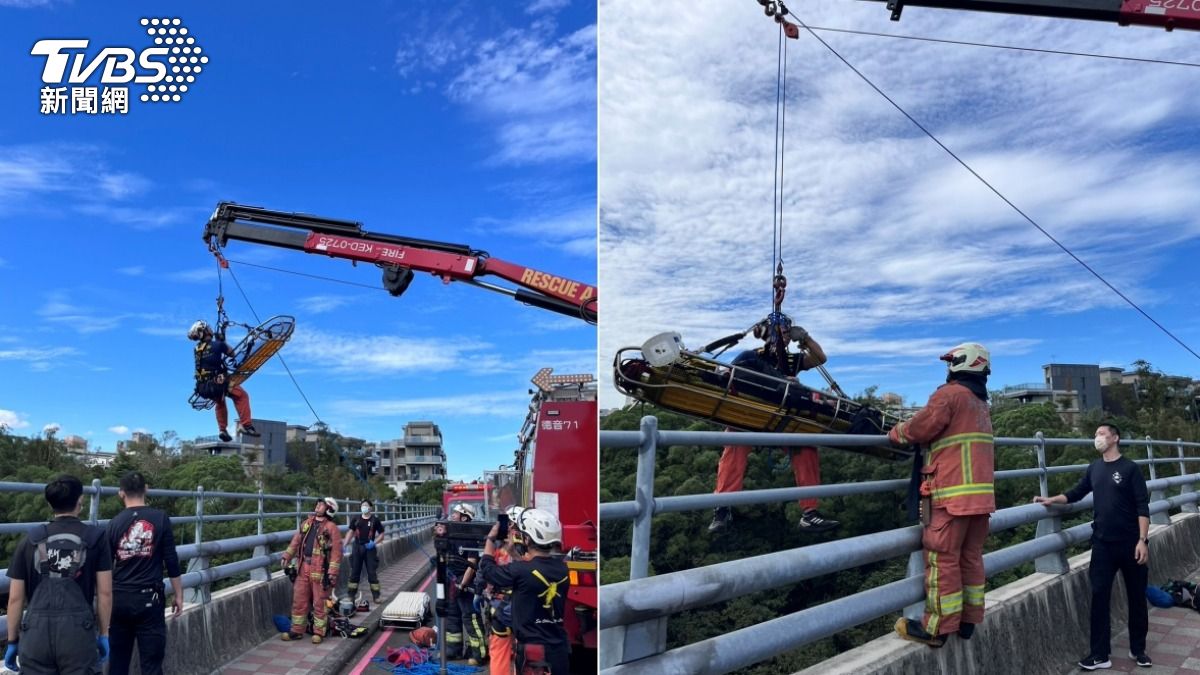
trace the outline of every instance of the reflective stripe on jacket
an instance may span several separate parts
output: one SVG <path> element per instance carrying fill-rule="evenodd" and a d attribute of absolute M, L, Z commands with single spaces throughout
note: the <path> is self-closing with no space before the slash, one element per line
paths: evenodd
<path fill-rule="evenodd" d="M 992 427 L 987 403 L 976 396 L 965 386 L 952 382 L 938 388 L 925 406 L 912 418 L 895 426 L 889 433 L 889 439 L 898 444 L 920 444 L 924 450 L 924 467 L 922 471 L 930 485 L 934 505 L 946 509 L 951 515 L 971 515 L 988 514 L 996 511 L 993 481 L 994 469 L 994 453 Z"/>

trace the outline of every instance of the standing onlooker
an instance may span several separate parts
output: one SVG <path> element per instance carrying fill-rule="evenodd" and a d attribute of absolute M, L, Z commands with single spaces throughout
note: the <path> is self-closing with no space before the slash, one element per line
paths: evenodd
<path fill-rule="evenodd" d="M 979 343 L 961 343 L 940 358 L 948 363 L 947 383 L 939 387 L 916 415 L 890 429 L 889 440 L 896 445 L 918 444 L 923 447 L 920 490 L 922 497 L 922 544 L 925 562 L 925 610 L 921 622 L 901 617 L 894 626 L 901 638 L 924 643 L 934 648 L 943 646 L 947 635 L 956 631 L 963 639 L 970 639 L 976 626 L 983 621 L 986 577 L 983 561 L 983 547 L 989 531 L 990 513 L 995 512 L 994 479 L 994 447 L 986 384 L 990 369 L 990 353 Z"/>
<path fill-rule="evenodd" d="M 377 547 L 383 543 L 385 531 L 382 522 L 373 512 L 373 503 L 368 499 L 364 499 L 360 504 L 361 517 L 353 519 L 345 536 L 343 543 L 352 557 L 350 577 L 348 583 L 348 593 L 353 599 L 357 593 L 362 570 L 365 565 L 372 595 L 374 602 L 378 603 L 381 596 L 381 588 L 378 577 L 378 556 Z"/>
<path fill-rule="evenodd" d="M 82 507 L 83 485 L 77 477 L 63 474 L 46 485 L 44 495 L 54 514 L 50 523 L 36 526 L 19 543 L 7 572 L 10 579 L 7 630 L 8 645 L 4 660 L 5 667 L 15 671 L 19 663 L 22 675 L 92 675 L 109 657 L 109 623 L 112 606 L 112 558 L 102 528 L 80 522 L 78 516 Z M 97 599 L 97 609 L 93 611 L 93 601 Z"/>
<path fill-rule="evenodd" d="M 1078 483 L 1065 493 L 1050 498 L 1035 496 L 1032 501 L 1045 505 L 1077 502 L 1091 492 L 1094 496 L 1094 516 L 1089 580 L 1092 588 L 1090 619 L 1090 653 L 1077 663 L 1084 670 L 1108 669 L 1112 666 L 1109 656 L 1111 646 L 1110 603 L 1112 587 L 1116 574 L 1120 570 L 1126 589 L 1129 617 L 1130 658 L 1142 667 L 1152 667 L 1152 661 L 1146 653 L 1148 614 L 1146 601 L 1149 515 L 1149 499 L 1147 487 L 1139 467 L 1132 461 L 1121 456 L 1120 431 L 1114 424 L 1105 423 L 1095 430 L 1094 446 L 1102 455 L 1092 462 Z"/>
<path fill-rule="evenodd" d="M 111 634 L 112 658 L 108 675 L 125 675 L 129 670 L 135 639 L 137 643 L 141 672 L 145 675 L 162 675 L 166 649 L 165 597 L 162 582 L 164 567 L 173 589 L 172 615 L 179 615 L 183 605 L 183 589 L 180 577 L 181 572 L 169 516 L 162 510 L 145 506 L 146 482 L 141 472 L 131 471 L 122 476 L 118 495 L 126 507 L 108 523 L 108 540 L 114 562 L 113 581 L 113 604 Z"/>

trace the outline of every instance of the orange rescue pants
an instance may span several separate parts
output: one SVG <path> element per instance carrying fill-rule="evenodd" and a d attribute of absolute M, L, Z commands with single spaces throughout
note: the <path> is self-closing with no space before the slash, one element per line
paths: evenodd
<path fill-rule="evenodd" d="M 742 489 L 749 454 L 751 450 L 751 446 L 735 445 L 726 445 L 718 462 L 716 493 L 738 492 Z M 819 457 L 815 447 L 798 447 L 790 449 L 791 463 L 796 484 L 798 487 L 820 485 Z M 814 498 L 798 500 L 802 510 L 816 509 L 818 501 Z"/>
<path fill-rule="evenodd" d="M 242 386 L 238 385 L 228 389 L 227 397 L 233 399 L 235 409 L 239 419 L 239 424 L 250 425 L 252 420 L 249 396 Z M 227 429 L 228 419 L 228 410 L 225 397 L 215 402 L 215 413 L 219 429 L 223 430 Z"/>
<path fill-rule="evenodd" d="M 292 633 L 305 634 L 307 619 L 310 607 L 313 615 L 313 634 L 323 637 L 326 633 L 327 624 L 326 607 L 329 590 L 324 588 L 322 569 L 306 559 L 300 567 L 294 586 L 291 615 Z"/>
<path fill-rule="evenodd" d="M 502 636 L 492 633 L 489 637 L 489 675 L 511 675 L 513 666 L 513 636 L 510 629 L 508 636 Z"/>
<path fill-rule="evenodd" d="M 953 516 L 946 509 L 934 507 L 930 524 L 923 531 L 922 541 L 925 561 L 925 608 L 923 626 L 928 633 L 935 636 L 956 632 L 961 622 L 981 624 L 984 614 L 985 577 L 983 557 L 983 547 L 989 531 L 989 515 Z"/>

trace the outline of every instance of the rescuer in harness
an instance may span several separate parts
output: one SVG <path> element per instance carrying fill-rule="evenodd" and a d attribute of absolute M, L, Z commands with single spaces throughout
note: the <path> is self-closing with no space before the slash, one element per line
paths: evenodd
<path fill-rule="evenodd" d="M 794 325 L 791 318 L 781 312 L 774 312 L 753 327 L 753 335 L 765 343 L 761 348 L 741 352 L 731 363 L 736 367 L 733 388 L 737 392 L 787 404 L 778 383 L 772 380 L 754 377 L 755 372 L 782 379 L 795 378 L 799 372 L 823 365 L 828 360 L 821 346 L 802 327 Z M 741 491 L 751 446 L 729 444 L 724 447 L 718 464 L 715 494 Z M 789 456 L 796 484 L 801 487 L 820 484 L 819 457 L 815 446 L 789 448 Z M 817 509 L 818 502 L 814 497 L 798 501 L 802 514 L 799 523 L 801 530 L 807 532 L 822 532 L 838 527 L 838 521 L 826 518 Z M 726 529 L 733 520 L 731 507 L 717 507 L 708 532 L 715 532 Z M 787 345 L 796 342 L 804 351 L 790 352 Z"/>
<path fill-rule="evenodd" d="M 195 391 L 198 395 L 215 403 L 215 412 L 221 442 L 229 442 L 233 437 L 227 432 L 228 412 L 225 400 L 226 396 L 232 398 L 238 415 L 238 432 L 248 436 L 259 436 L 252 423 L 249 395 L 240 385 L 227 387 L 228 370 L 224 362 L 224 357 L 234 355 L 233 349 L 221 338 L 215 336 L 212 330 L 204 320 L 198 320 L 189 328 L 188 337 L 197 343 L 194 349 L 195 365 Z"/>
<path fill-rule="evenodd" d="M 337 501 L 331 497 L 326 497 L 316 503 L 314 514 L 306 519 L 292 538 L 280 561 L 289 577 L 294 577 L 294 584 L 290 631 L 281 635 L 283 641 L 294 641 L 302 639 L 305 633 L 310 607 L 313 615 L 313 644 L 321 644 L 327 628 L 327 598 L 337 579 L 342 557 L 341 536 L 333 517 L 337 510 Z"/>
<path fill-rule="evenodd" d="M 562 525 L 552 513 L 541 509 L 527 509 L 520 513 L 516 526 L 525 542 L 526 554 L 524 559 L 515 559 L 507 565 L 499 565 L 496 560 L 496 538 L 499 534 L 499 522 L 490 531 L 480 563 L 480 573 L 487 582 L 497 587 L 512 589 L 513 627 L 516 641 L 515 660 L 517 675 L 566 675 L 569 671 L 569 643 L 563 623 L 565 600 L 570 584 L 566 563 L 559 557 L 552 555 L 553 550 L 562 546 Z"/>
<path fill-rule="evenodd" d="M 943 646 L 947 635 L 954 632 L 968 640 L 984 616 L 985 579 L 983 547 L 988 534 L 990 514 L 995 511 L 993 437 L 985 384 L 990 373 L 990 353 L 979 343 L 963 343 L 940 358 L 948 363 L 947 383 L 937 389 L 926 404 L 914 417 L 893 427 L 887 436 L 892 443 L 901 446 L 918 443 L 923 449 L 919 488 L 925 564 L 925 610 L 922 622 L 901 617 L 894 626 L 901 638 L 924 643 L 935 648 Z"/>

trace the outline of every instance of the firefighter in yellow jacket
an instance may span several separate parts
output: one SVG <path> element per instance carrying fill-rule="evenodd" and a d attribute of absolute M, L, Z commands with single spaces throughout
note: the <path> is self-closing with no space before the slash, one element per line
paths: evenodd
<path fill-rule="evenodd" d="M 922 622 L 901 617 L 894 627 L 902 638 L 941 648 L 950 632 L 968 640 L 984 616 L 985 575 L 982 550 L 989 530 L 989 514 L 996 510 L 993 484 L 994 462 L 993 437 L 985 384 L 991 368 L 988 350 L 978 343 L 962 343 L 940 358 L 948 362 L 947 383 L 936 390 L 927 403 L 914 417 L 893 427 L 888 438 L 896 445 L 920 444 L 923 450 L 920 488 L 923 529 L 922 542 L 925 560 L 925 610 Z"/>
<path fill-rule="evenodd" d="M 339 529 L 333 518 L 337 510 L 337 501 L 331 497 L 326 497 L 316 503 L 314 514 L 307 518 L 293 537 L 282 557 L 281 561 L 285 570 L 289 569 L 289 564 L 295 561 L 295 571 L 290 631 L 281 635 L 283 641 L 301 640 L 305 634 L 310 606 L 313 617 L 313 645 L 322 642 L 327 629 L 326 603 L 330 590 L 336 583 L 343 554 Z"/>

